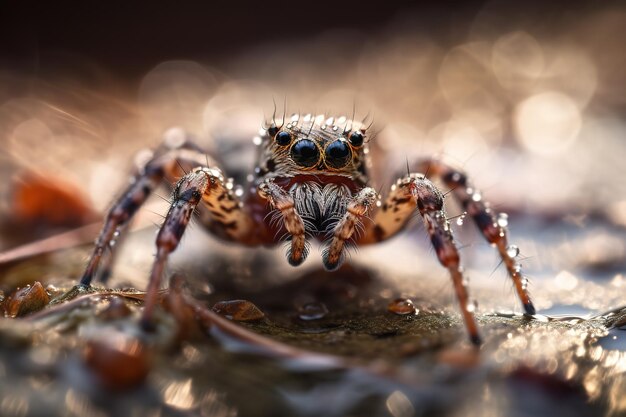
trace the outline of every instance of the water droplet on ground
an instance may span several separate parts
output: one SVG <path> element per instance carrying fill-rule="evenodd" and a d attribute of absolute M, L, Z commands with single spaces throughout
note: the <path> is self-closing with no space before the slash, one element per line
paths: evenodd
<path fill-rule="evenodd" d="M 389 303 L 387 308 L 389 312 L 399 315 L 419 314 L 419 310 L 415 307 L 413 303 L 410 299 L 399 298 Z"/>
<path fill-rule="evenodd" d="M 314 302 L 305 304 L 299 308 L 298 313 L 298 317 L 302 320 L 308 321 L 312 320 L 316 320 L 320 319 L 324 317 L 328 314 L 328 310 L 325 304 L 317 302 Z"/>

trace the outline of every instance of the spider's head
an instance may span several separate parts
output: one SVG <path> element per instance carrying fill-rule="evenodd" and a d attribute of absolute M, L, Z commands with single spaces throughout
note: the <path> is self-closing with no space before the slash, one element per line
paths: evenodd
<path fill-rule="evenodd" d="M 368 129 L 358 122 L 342 117 L 338 118 L 297 114 L 281 123 L 272 123 L 265 130 L 261 145 L 262 149 L 257 172 L 258 177 L 267 178 L 289 178 L 300 175 L 329 176 L 346 177 L 360 184 L 364 184 L 367 180 Z"/>

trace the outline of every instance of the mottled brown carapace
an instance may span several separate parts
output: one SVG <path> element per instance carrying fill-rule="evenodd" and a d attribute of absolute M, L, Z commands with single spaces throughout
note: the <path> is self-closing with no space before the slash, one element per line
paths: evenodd
<path fill-rule="evenodd" d="M 527 314 L 535 313 L 517 257 L 516 247 L 509 245 L 506 226 L 472 185 L 464 173 L 436 159 L 425 158 L 416 165 L 416 170 L 399 177 L 382 198 L 369 184 L 370 161 L 369 154 L 370 128 L 347 117 L 332 117 L 296 114 L 267 124 L 257 142 L 259 153 L 257 164 L 245 187 L 235 187 L 213 158 L 185 137 L 165 141 L 135 176 L 131 184 L 109 211 L 81 283 L 88 286 L 99 270 L 104 277 L 110 273 L 112 256 L 103 257 L 106 249 L 114 250 L 113 241 L 124 231 L 132 217 L 156 187 L 164 181 L 174 184 L 171 206 L 157 236 L 157 253 L 149 283 L 143 318 L 144 325 L 150 325 L 160 283 L 169 254 L 176 249 L 192 215 L 196 213 L 207 229 L 220 238 L 248 246 L 273 245 L 283 242 L 288 243 L 287 260 L 293 266 L 300 265 L 309 254 L 309 243 L 312 238 L 321 242 L 323 263 L 327 270 L 335 270 L 343 263 L 347 246 L 370 244 L 385 240 L 402 230 L 416 211 L 421 215 L 440 263 L 449 271 L 471 341 L 479 345 L 480 338 L 462 270 L 459 253 L 444 208 L 444 196 L 430 179 L 438 180 L 448 187 L 488 241 L 497 248 Z"/>

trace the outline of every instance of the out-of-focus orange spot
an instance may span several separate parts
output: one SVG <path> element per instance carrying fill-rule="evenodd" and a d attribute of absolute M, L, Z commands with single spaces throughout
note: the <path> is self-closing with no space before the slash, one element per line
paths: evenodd
<path fill-rule="evenodd" d="M 14 182 L 9 205 L 9 216 L 22 225 L 42 225 L 55 227 L 64 226 L 68 227 L 81 225 L 96 219 L 97 215 L 85 198 L 82 191 L 73 185 L 53 175 L 44 176 L 30 172 L 19 176 Z"/>

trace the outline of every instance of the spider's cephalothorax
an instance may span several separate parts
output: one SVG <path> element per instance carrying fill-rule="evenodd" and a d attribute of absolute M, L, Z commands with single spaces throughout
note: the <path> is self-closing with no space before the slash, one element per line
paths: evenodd
<path fill-rule="evenodd" d="M 367 187 L 368 144 L 366 140 L 367 129 L 359 123 L 342 117 L 338 119 L 309 115 L 296 115 L 278 125 L 274 122 L 266 129 L 260 144 L 259 164 L 255 171 L 254 186 L 260 190 L 263 197 L 271 199 L 271 187 L 278 187 L 294 201 L 295 211 L 302 220 L 305 235 L 331 244 L 334 230 L 351 201 L 361 192 L 360 200 L 364 209 L 375 203 L 377 197 L 374 191 Z M 267 226 L 272 234 L 284 236 L 288 231 L 286 222 L 290 216 L 281 221 L 281 210 L 276 207 Z M 324 265 L 329 269 L 335 269 L 342 261 L 344 255 L 328 247 L 323 252 Z M 289 263 L 299 265 L 308 254 L 307 244 L 302 250 L 292 247 L 288 254 Z M 292 242 L 295 238 L 287 233 L 286 238 Z"/>
<path fill-rule="evenodd" d="M 111 243 L 127 226 L 132 217 L 152 192 L 165 179 L 175 183 L 171 206 L 157 236 L 157 252 L 147 291 L 143 320 L 146 325 L 150 324 L 164 268 L 169 255 L 178 245 L 193 213 L 197 212 L 202 222 L 213 233 L 223 239 L 250 246 L 288 242 L 287 258 L 290 264 L 297 266 L 305 260 L 309 251 L 308 240 L 316 239 L 322 242 L 322 260 L 327 269 L 334 270 L 343 262 L 347 245 L 363 245 L 383 241 L 401 231 L 416 211 L 422 216 L 436 255 L 451 277 L 471 341 L 478 344 L 480 339 L 461 266 L 459 253 L 443 206 L 444 196 L 423 172 L 442 182 L 474 221 L 487 241 L 496 247 L 511 278 L 526 313 L 533 315 L 535 311 L 527 290 L 527 281 L 522 275 L 515 248 L 509 245 L 506 227 L 462 172 L 436 159 L 424 159 L 416 164 L 416 170 L 397 179 L 383 200 L 369 185 L 368 130 L 360 123 L 341 117 L 337 119 L 308 115 L 294 115 L 290 118 L 268 124 L 259 140 L 258 164 L 245 193 L 239 193 L 213 159 L 190 141 L 168 140 L 140 170 L 131 184 L 110 210 L 81 282 L 89 286 L 101 263 L 104 277 L 109 274 L 113 256 L 103 257 L 106 248 L 115 249 Z"/>

